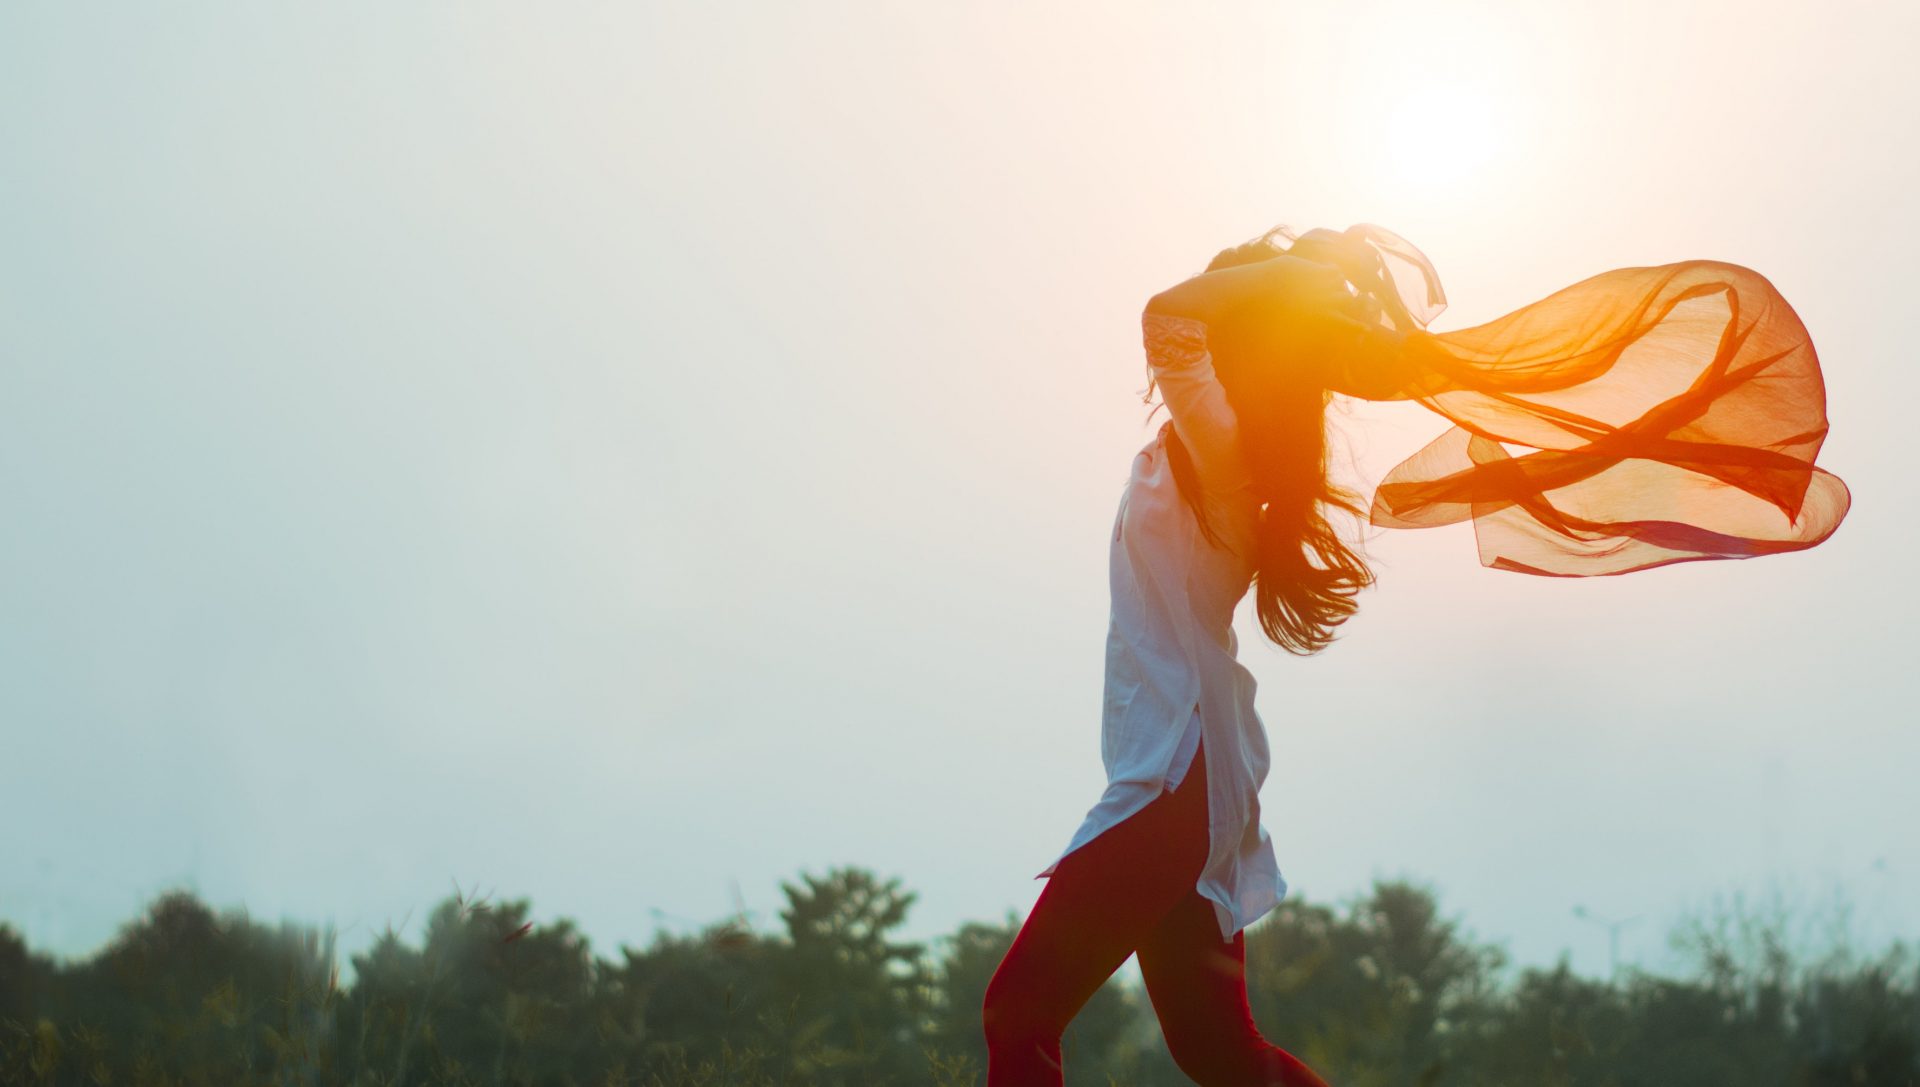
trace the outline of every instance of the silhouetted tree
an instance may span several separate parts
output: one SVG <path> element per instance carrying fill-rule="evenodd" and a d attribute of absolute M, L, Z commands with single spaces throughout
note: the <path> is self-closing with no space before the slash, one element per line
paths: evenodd
<path fill-rule="evenodd" d="M 33 1017 L 35 1010 L 51 997 L 57 972 L 56 966 L 50 958 L 34 954 L 11 926 L 0 924 L 0 1021 L 29 1022 Z"/>
<path fill-rule="evenodd" d="M 185 1082 L 241 1082 L 268 1076 L 291 1083 L 315 1082 L 324 1073 L 337 993 L 332 939 L 298 926 L 265 927 L 252 923 L 242 911 L 217 916 L 187 892 L 172 892 L 157 898 L 144 917 L 126 927 L 93 959 L 64 971 L 42 996 L 32 1046 L 55 1053 L 60 1065 L 80 1069 L 96 1083 L 167 1079 Z M 17 1030 L 12 1045 L 26 1045 Z"/>
<path fill-rule="evenodd" d="M 927 1023 L 928 970 L 923 944 L 893 942 L 890 934 L 902 924 L 917 895 L 901 890 L 898 879 L 883 881 L 864 869 L 841 866 L 820 877 L 803 873 L 800 884 L 782 883 L 789 905 L 780 912 L 791 941 L 791 955 L 782 960 L 778 980 L 780 997 L 789 1000 L 822 1048 L 804 1058 L 796 1071 L 817 1076 L 822 1084 L 912 1083 L 924 1078 L 927 1065 L 916 1049 Z"/>
<path fill-rule="evenodd" d="M 1249 999 L 1264 1035 L 1314 1066 L 1339 1070 L 1337 1081 L 1357 1087 L 1439 1083 L 1447 1072 L 1447 1037 L 1473 1020 L 1491 990 L 1503 956 L 1497 950 L 1466 942 L 1453 922 L 1441 920 L 1431 892 L 1404 882 L 1382 881 L 1366 897 L 1350 904 L 1345 914 L 1291 897 L 1247 933 Z"/>
<path fill-rule="evenodd" d="M 623 964 L 608 969 L 602 1009 L 610 1029 L 636 1042 L 640 1065 L 654 1070 L 678 1063 L 721 1065 L 729 1048 L 737 1050 L 761 1041 L 774 1068 L 791 1069 L 808 1049 L 811 1038 L 795 1030 L 774 985 L 780 960 L 790 953 L 784 941 L 756 934 L 732 922 L 710 927 L 697 936 L 684 938 L 661 933 L 645 951 L 623 948 Z"/>
<path fill-rule="evenodd" d="M 534 925 L 526 900 L 491 904 L 457 895 L 434 908 L 417 948 L 390 931 L 354 961 L 358 974 L 350 993 L 335 987 L 333 940 L 305 927 L 256 925 L 242 912 L 217 915 L 188 894 L 164 894 L 91 959 L 65 965 L 32 953 L 12 930 L 0 925 L 0 1087 L 82 1084 L 142 1087 L 490 1087 L 494 1085 L 686 1087 L 978 1087 L 986 1064 L 979 1014 L 988 983 L 1021 926 L 1010 912 L 1001 924 L 967 924 L 939 943 L 940 956 L 895 937 L 915 896 L 851 866 L 786 885 L 785 933 L 759 933 L 737 920 L 599 961 L 569 921 Z M 1501 953 L 1466 938 L 1423 887 L 1385 881 L 1339 910 L 1293 898 L 1247 932 L 1249 994 L 1261 1030 L 1347 1087 L 1637 1087 L 1648 1084 L 1820 1087 L 1920 1083 L 1920 968 L 1905 943 L 1867 959 L 1840 945 L 1813 959 L 1793 954 L 1781 919 L 1736 912 L 1695 919 L 1675 935 L 1695 965 L 1686 979 L 1634 972 L 1607 983 L 1574 975 L 1565 962 L 1500 979 Z M 1062 1038 L 1071 1086 L 1174 1087 L 1187 1081 L 1172 1064 L 1143 991 L 1114 977 L 1092 997 Z"/>

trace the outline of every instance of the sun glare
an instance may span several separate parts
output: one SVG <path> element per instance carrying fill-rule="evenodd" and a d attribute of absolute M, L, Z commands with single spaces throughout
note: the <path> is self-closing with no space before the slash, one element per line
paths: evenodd
<path fill-rule="evenodd" d="M 1392 105 L 1386 127 L 1387 139 L 1384 145 L 1386 173 L 1401 184 L 1416 183 L 1425 186 L 1455 186 L 1470 181 L 1481 173 L 1500 148 L 1506 127 L 1495 96 L 1467 84 L 1447 84 L 1422 87 L 1405 93 Z"/>
<path fill-rule="evenodd" d="M 1330 26 L 1332 74 L 1364 70 L 1373 77 L 1352 84 L 1352 92 L 1337 98 L 1330 127 L 1347 166 L 1340 181 L 1361 203 L 1402 210 L 1441 201 L 1454 214 L 1479 203 L 1474 194 L 1500 190 L 1500 172 L 1516 167 L 1539 105 L 1530 89 L 1544 86 L 1538 51 L 1527 48 L 1525 22 L 1441 4 L 1415 10 L 1396 10 L 1392 19 L 1373 20 L 1363 28 Z"/>

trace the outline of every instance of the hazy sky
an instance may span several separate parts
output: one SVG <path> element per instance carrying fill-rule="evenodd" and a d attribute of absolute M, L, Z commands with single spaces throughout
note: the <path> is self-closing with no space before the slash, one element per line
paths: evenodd
<path fill-rule="evenodd" d="M 1912 295 L 1920 184 L 1919 6 L 1876 3 L 1368 4 L 1304 4 L 10 4 L 0 9 L 0 502 L 0 916 L 42 949 L 88 953 L 165 888 L 191 886 L 213 905 L 338 926 L 350 951 L 391 922 L 410 935 L 453 886 L 533 899 L 536 921 L 576 917 L 602 954 L 745 907 L 773 929 L 783 878 L 858 863 L 921 892 L 907 931 L 923 938 L 1030 908 L 1050 862 L 1104 787 L 1098 740 L 1110 518 L 1147 423 L 1137 314 L 1147 296 L 1271 225 L 1386 224 L 1432 256 L 1454 303 L 1435 329 L 1481 322 L 1604 269 L 1699 257 L 1749 264 L 1774 281 L 1810 327 L 1828 379 L 1832 433 L 1820 461 L 1852 486 L 1854 511 L 1829 543 L 1805 553 L 1569 581 L 1480 569 L 1468 527 L 1375 536 L 1380 583 L 1331 651 L 1300 661 L 1240 630 L 1274 752 L 1263 817 L 1294 890 L 1333 901 L 1404 874 L 1522 962 L 1604 969 L 1607 937 L 1571 907 L 1624 918 L 1623 959 L 1659 965 L 1674 916 L 1730 893 L 1849 898 L 1865 936 L 1920 935 L 1915 642 Z M 1359 406 L 1338 424 L 1365 483 L 1446 426 L 1417 406 Z"/>

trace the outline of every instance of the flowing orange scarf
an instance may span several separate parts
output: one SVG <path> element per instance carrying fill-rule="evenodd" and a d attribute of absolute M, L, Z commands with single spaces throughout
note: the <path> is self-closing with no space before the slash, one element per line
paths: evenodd
<path fill-rule="evenodd" d="M 1761 274 L 1738 265 L 1701 259 L 1603 272 L 1480 326 L 1435 334 L 1425 328 L 1446 304 L 1436 271 L 1419 249 L 1383 228 L 1362 223 L 1343 233 L 1278 229 L 1295 254 L 1338 263 L 1369 312 L 1376 313 L 1390 348 L 1361 354 L 1326 382 L 1336 391 L 1375 400 L 1415 400 L 1456 425 L 1387 474 L 1372 497 L 1373 525 L 1414 529 L 1472 520 L 1484 566 L 1551 577 L 1613 575 L 1692 560 L 1745 558 L 1813 547 L 1830 536 L 1848 511 L 1851 496 L 1843 481 L 1813 464 L 1828 431 L 1823 380 L 1810 336 L 1790 305 Z"/>

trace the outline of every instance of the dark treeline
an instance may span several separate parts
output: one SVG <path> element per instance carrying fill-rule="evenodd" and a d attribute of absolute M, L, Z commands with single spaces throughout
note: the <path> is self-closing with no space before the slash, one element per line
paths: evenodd
<path fill-rule="evenodd" d="M 31 952 L 11 928 L 0 924 L 0 1085 L 646 1085 L 652 1087 L 979 1085 L 985 1077 L 980 1008 L 987 983 L 1019 924 L 968 924 L 929 947 L 896 938 L 916 895 L 859 868 L 844 868 L 784 885 L 783 931 L 763 933 L 736 920 L 598 958 L 571 923 L 531 924 L 528 901 L 489 903 L 456 895 L 435 908 L 418 947 L 389 933 L 354 961 L 354 984 L 340 985 L 331 936 L 313 928 L 259 925 L 240 913 L 217 915 L 189 894 L 164 895 L 93 958 L 65 964 Z M 1249 986 L 1256 1019 L 1269 1038 L 1304 1057 L 1341 1087 L 1621 1085 L 1911 1085 L 1920 1082 L 1920 973 L 1904 943 L 1868 958 L 1830 947 L 1816 955 L 1791 950 L 1782 923 L 1738 911 L 1685 924 L 1673 936 L 1695 967 L 1684 979 L 1631 972 L 1614 984 L 1574 975 L 1566 965 L 1508 973 L 1499 950 L 1473 941 L 1418 886 L 1386 881 L 1339 909 L 1294 898 L 1248 931 Z M 1189 1083 L 1167 1054 L 1143 991 L 1114 979 L 1085 1008 L 1064 1038 L 1070 1085 L 1175 1085 Z"/>

